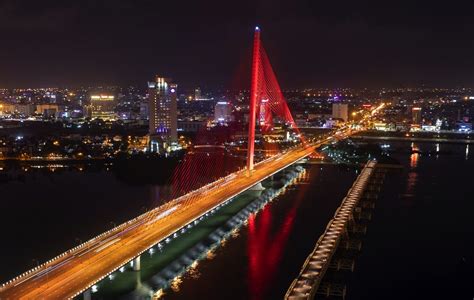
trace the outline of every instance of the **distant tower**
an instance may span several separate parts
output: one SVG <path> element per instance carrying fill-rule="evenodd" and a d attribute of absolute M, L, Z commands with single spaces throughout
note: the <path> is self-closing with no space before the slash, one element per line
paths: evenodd
<path fill-rule="evenodd" d="M 154 82 L 148 82 L 149 106 L 149 132 L 151 140 L 151 150 L 154 152 L 158 152 L 158 146 L 159 142 L 170 144 L 177 141 L 177 84 L 172 83 L 171 79 L 157 76 Z"/>

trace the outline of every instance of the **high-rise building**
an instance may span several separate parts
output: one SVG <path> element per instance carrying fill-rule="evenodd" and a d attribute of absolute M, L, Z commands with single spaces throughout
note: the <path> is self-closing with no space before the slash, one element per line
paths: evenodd
<path fill-rule="evenodd" d="M 412 124 L 416 124 L 420 125 L 422 123 L 421 108 L 419 107 L 413 107 L 412 110 Z"/>
<path fill-rule="evenodd" d="M 343 119 L 343 120 L 345 123 L 348 119 L 348 104 L 334 103 L 332 105 L 332 117 L 334 118 Z"/>
<path fill-rule="evenodd" d="M 169 145 L 173 142 L 177 142 L 177 84 L 171 82 L 171 79 L 157 76 L 154 82 L 148 82 L 149 106 L 149 132 L 152 142 L 152 149 L 154 144 L 160 141 Z"/>
<path fill-rule="evenodd" d="M 224 101 L 218 101 L 215 106 L 214 117 L 214 121 L 218 123 L 226 123 L 232 121 L 232 107 L 230 102 Z"/>
<path fill-rule="evenodd" d="M 201 100 L 202 98 L 201 90 L 199 87 L 195 89 L 194 101 L 195 100 Z"/>

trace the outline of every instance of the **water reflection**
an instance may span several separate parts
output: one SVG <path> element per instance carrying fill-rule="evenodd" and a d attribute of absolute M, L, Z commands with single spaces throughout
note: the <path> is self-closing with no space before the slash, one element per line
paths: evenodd
<path fill-rule="evenodd" d="M 272 232 L 272 214 L 270 206 L 266 205 L 262 212 L 261 218 L 257 222 L 254 214 L 249 217 L 248 235 L 248 243 L 247 247 L 249 263 L 248 273 L 249 291 L 250 299 L 262 299 L 273 281 L 289 236 L 291 232 L 296 214 L 304 195 L 308 188 L 308 184 L 299 187 L 298 193 L 291 208 L 286 215 L 282 224 L 274 234 Z"/>
<path fill-rule="evenodd" d="M 414 143 L 411 143 L 411 149 L 412 153 L 410 157 L 410 167 L 412 168 L 416 168 L 418 164 L 419 154 L 419 150 L 420 152 L 418 145 Z"/>
<path fill-rule="evenodd" d="M 413 171 L 411 172 L 409 172 L 407 178 L 407 183 L 406 190 L 404 196 L 407 197 L 412 197 L 414 196 L 415 188 L 416 185 L 418 180 L 418 173 Z"/>

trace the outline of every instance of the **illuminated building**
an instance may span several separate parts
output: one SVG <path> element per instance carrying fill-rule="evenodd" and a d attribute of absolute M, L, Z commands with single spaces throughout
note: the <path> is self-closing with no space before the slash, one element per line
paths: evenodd
<path fill-rule="evenodd" d="M 268 122 L 267 121 L 268 116 L 270 116 L 269 101 L 268 99 L 262 99 L 260 103 L 259 114 L 259 125 L 262 126 L 266 126 Z"/>
<path fill-rule="evenodd" d="M 116 119 L 116 114 L 114 110 L 116 105 L 115 97 L 113 95 L 99 94 L 91 94 L 90 99 L 90 104 L 87 108 L 87 115 L 93 119 L 112 120 Z"/>
<path fill-rule="evenodd" d="M 469 122 L 469 118 L 465 117 L 463 120 L 456 122 L 456 127 L 457 131 L 462 132 L 471 132 L 473 127 L 471 122 Z"/>
<path fill-rule="evenodd" d="M 9 114 L 14 112 L 15 110 L 15 105 L 7 103 L 1 103 L 0 101 L 0 116 Z"/>
<path fill-rule="evenodd" d="M 56 117 L 59 113 L 59 106 L 56 104 L 40 104 L 36 105 L 36 113 L 39 114 L 43 115 L 45 117 Z"/>
<path fill-rule="evenodd" d="M 420 124 L 422 123 L 421 112 L 421 108 L 419 107 L 413 107 L 412 110 L 412 124 Z"/>
<path fill-rule="evenodd" d="M 348 104 L 334 103 L 332 105 L 332 117 L 336 119 L 342 119 L 345 123 L 348 119 Z"/>
<path fill-rule="evenodd" d="M 149 131 L 151 142 L 151 148 L 152 152 L 158 152 L 160 142 L 169 145 L 174 142 L 177 142 L 177 84 L 172 83 L 170 78 L 157 77 L 154 82 L 148 82 L 149 106 Z"/>
<path fill-rule="evenodd" d="M 202 95 L 202 92 L 200 88 L 199 87 L 195 89 L 194 94 L 194 100 L 197 101 L 208 101 L 213 99 L 211 98 L 207 98 L 207 97 Z M 191 97 L 190 98 L 191 100 Z"/>
<path fill-rule="evenodd" d="M 30 116 L 34 114 L 35 112 L 35 105 L 31 104 L 19 104 L 3 103 L 4 102 L 0 103 L 0 116 L 4 115 L 13 114 L 20 114 L 26 116 Z"/>
<path fill-rule="evenodd" d="M 199 87 L 195 89 L 194 98 L 196 100 L 201 100 L 202 98 L 201 90 Z"/>
<path fill-rule="evenodd" d="M 218 101 L 215 106 L 214 117 L 214 122 L 219 123 L 223 124 L 232 121 L 232 107 L 230 102 L 224 101 Z"/>

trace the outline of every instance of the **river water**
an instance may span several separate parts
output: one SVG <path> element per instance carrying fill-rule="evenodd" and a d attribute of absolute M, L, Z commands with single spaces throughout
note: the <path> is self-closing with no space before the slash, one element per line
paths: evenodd
<path fill-rule="evenodd" d="M 347 299 L 474 299 L 474 222 L 473 218 L 474 204 L 474 161 L 473 150 L 466 145 L 419 143 L 388 143 L 393 152 L 391 156 L 399 160 L 404 168 L 401 172 L 389 173 L 375 210 L 373 220 L 369 225 L 360 258 L 356 261 L 355 272 L 349 285 Z"/>
<path fill-rule="evenodd" d="M 55 165 L 55 168 L 47 170 L 36 170 L 31 168 L 2 170 L 3 180 L 0 184 L 0 226 L 2 234 L 2 240 L 0 250 L 0 256 L 2 263 L 0 270 L 0 282 L 3 282 L 41 263 L 94 236 L 109 229 L 113 226 L 134 217 L 156 203 L 165 187 L 150 185 L 131 185 L 118 180 L 114 173 L 103 168 L 93 171 L 82 168 Z"/>

